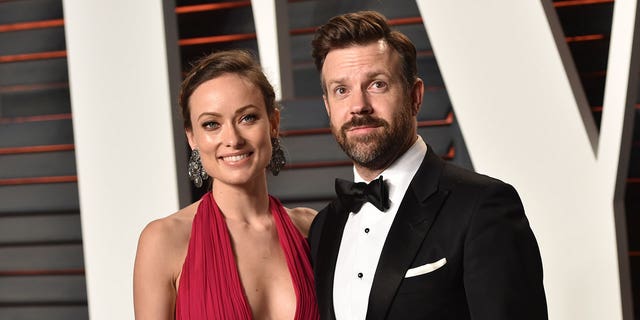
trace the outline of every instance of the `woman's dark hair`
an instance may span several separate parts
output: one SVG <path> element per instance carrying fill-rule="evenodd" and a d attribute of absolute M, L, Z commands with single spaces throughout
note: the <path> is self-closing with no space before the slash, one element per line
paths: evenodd
<path fill-rule="evenodd" d="M 212 53 L 200 59 L 195 63 L 182 82 L 179 99 L 179 105 L 182 114 L 185 129 L 192 129 L 190 114 L 189 100 L 194 91 L 203 83 L 218 77 L 224 74 L 236 74 L 241 76 L 249 81 L 257 87 L 262 93 L 267 112 L 270 118 L 278 107 L 276 102 L 274 89 L 264 74 L 260 66 L 252 54 L 243 50 L 230 50 Z"/>

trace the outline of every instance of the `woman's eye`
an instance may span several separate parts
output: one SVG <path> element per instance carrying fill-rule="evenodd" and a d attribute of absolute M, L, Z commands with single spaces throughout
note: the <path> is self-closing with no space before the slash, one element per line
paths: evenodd
<path fill-rule="evenodd" d="M 216 129 L 220 126 L 217 122 L 211 121 L 207 121 L 202 124 L 202 127 L 209 130 Z"/>
<path fill-rule="evenodd" d="M 256 121 L 258 117 L 256 115 L 252 114 L 247 114 L 241 118 L 241 122 L 252 122 Z"/>

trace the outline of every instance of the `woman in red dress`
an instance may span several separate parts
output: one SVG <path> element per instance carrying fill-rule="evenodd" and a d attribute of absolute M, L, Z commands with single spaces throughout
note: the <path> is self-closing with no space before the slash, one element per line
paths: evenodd
<path fill-rule="evenodd" d="M 185 130 L 192 153 L 189 165 L 189 175 L 197 186 L 209 181 L 210 190 L 198 201 L 169 216 L 149 223 L 140 236 L 134 271 L 134 302 L 136 319 L 318 319 L 312 270 L 308 259 L 309 249 L 305 238 L 316 211 L 305 208 L 287 209 L 267 192 L 267 169 L 276 174 L 285 162 L 277 139 L 280 116 L 273 89 L 253 57 L 246 52 L 235 50 L 215 53 L 200 60 L 187 75 L 181 87 L 180 104 L 184 119 Z"/>

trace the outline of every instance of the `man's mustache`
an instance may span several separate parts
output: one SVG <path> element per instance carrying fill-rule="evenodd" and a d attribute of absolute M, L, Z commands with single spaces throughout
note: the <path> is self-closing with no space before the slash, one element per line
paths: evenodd
<path fill-rule="evenodd" d="M 388 125 L 385 120 L 368 115 L 364 115 L 360 116 L 355 116 L 349 121 L 344 124 L 341 128 L 343 132 L 348 130 L 354 127 L 367 126 L 380 126 L 387 127 Z"/>

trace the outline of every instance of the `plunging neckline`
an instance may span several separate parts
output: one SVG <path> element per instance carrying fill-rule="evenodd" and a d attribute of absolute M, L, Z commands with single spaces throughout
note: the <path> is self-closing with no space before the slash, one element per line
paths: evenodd
<path fill-rule="evenodd" d="M 223 215 L 210 191 L 203 196 L 194 217 L 189 245 L 181 273 L 176 301 L 176 319 L 196 319 L 219 318 L 254 319 L 242 284 L 229 230 Z M 269 196 L 269 208 L 275 224 L 280 248 L 284 254 L 296 298 L 296 309 L 294 319 L 317 319 L 318 312 L 311 266 L 308 258 L 309 248 L 306 240 L 295 226 L 282 205 L 276 198 Z"/>

